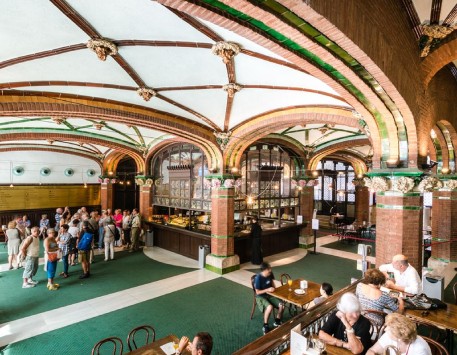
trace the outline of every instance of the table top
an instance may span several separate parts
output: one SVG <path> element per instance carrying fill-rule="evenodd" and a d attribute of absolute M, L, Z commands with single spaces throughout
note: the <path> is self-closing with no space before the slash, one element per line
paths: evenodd
<path fill-rule="evenodd" d="M 135 355 L 163 355 L 165 354 L 160 347 L 161 346 L 167 343 L 172 342 L 174 341 L 179 342 L 179 338 L 177 336 L 173 335 L 169 335 L 163 338 L 162 338 L 144 346 L 133 351 L 128 353 L 128 354 Z M 184 350 L 181 354 L 190 354 L 188 351 Z"/>
<path fill-rule="evenodd" d="M 297 295 L 293 290 L 301 288 L 300 287 L 300 282 L 304 279 L 297 279 L 293 281 L 291 288 L 293 291 L 289 291 L 289 285 L 287 284 L 277 287 L 274 292 L 268 292 L 268 294 L 272 296 L 297 306 L 302 307 L 314 300 L 315 297 L 320 297 L 320 286 L 322 285 L 309 281 L 308 282 L 308 288 L 305 294 L 301 295 Z"/>
<path fill-rule="evenodd" d="M 325 353 L 329 355 L 347 355 L 352 354 L 350 350 L 344 348 L 338 347 L 331 345 L 327 344 L 326 347 L 326 351 Z M 281 354 L 284 355 L 290 355 L 290 348 L 283 353 Z"/>
<path fill-rule="evenodd" d="M 447 309 L 429 310 L 428 314 L 421 310 L 416 310 L 406 309 L 406 315 L 411 318 L 436 326 L 441 327 L 457 332 L 457 305 L 447 303 Z"/>

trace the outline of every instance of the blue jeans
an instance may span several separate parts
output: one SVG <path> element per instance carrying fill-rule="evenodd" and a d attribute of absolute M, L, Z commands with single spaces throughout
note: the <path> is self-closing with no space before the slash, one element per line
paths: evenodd
<path fill-rule="evenodd" d="M 69 254 L 62 256 L 63 265 L 64 269 L 64 273 L 67 274 L 68 274 L 68 270 L 69 264 L 68 262 L 69 258 Z"/>
<path fill-rule="evenodd" d="M 104 247 L 104 227 L 99 227 L 99 232 L 98 243 L 98 247 L 99 249 Z"/>
<path fill-rule="evenodd" d="M 52 262 L 48 260 L 47 265 L 47 275 L 48 279 L 52 279 L 56 276 L 55 275 L 57 267 L 57 261 Z"/>

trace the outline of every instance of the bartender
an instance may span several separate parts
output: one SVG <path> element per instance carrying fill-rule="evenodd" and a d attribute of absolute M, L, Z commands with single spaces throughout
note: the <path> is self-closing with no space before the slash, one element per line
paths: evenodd
<path fill-rule="evenodd" d="M 252 240 L 251 259 L 251 263 L 255 265 L 260 265 L 263 261 L 263 259 L 261 247 L 261 243 L 262 229 L 258 222 L 257 218 L 255 216 L 251 221 L 252 225 L 251 226 L 251 236 Z"/>

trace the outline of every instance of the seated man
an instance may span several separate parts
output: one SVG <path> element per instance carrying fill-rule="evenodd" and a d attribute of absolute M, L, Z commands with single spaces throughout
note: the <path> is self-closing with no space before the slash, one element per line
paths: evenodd
<path fill-rule="evenodd" d="M 185 336 L 181 338 L 178 348 L 175 354 L 178 355 L 182 353 L 186 348 L 193 355 L 210 355 L 212 350 L 213 345 L 213 341 L 211 335 L 205 332 L 200 332 L 195 335 L 192 343 L 190 343 L 189 339 Z"/>
<path fill-rule="evenodd" d="M 400 254 L 394 256 L 391 264 L 384 264 L 379 267 L 379 270 L 385 274 L 389 278 L 389 272 L 394 274 L 394 280 L 389 280 L 385 283 L 387 288 L 411 294 L 420 294 L 422 291 L 421 280 L 418 273 L 414 267 L 409 264 L 406 256 Z"/>
<path fill-rule="evenodd" d="M 256 293 L 256 302 L 261 312 L 264 313 L 264 320 L 263 331 L 265 335 L 269 330 L 269 319 L 270 315 L 274 308 L 278 309 L 277 317 L 274 322 L 274 326 L 276 327 L 280 325 L 284 307 L 283 303 L 282 303 L 276 298 L 267 294 L 267 292 L 274 292 L 275 289 L 273 281 L 273 277 L 271 267 L 268 263 L 262 263 L 260 266 L 261 272 L 257 274 L 254 280 L 254 286 Z"/>
<path fill-rule="evenodd" d="M 325 342 L 332 345 L 350 350 L 354 354 L 365 354 L 371 345 L 370 321 L 361 314 L 362 309 L 358 299 L 353 293 L 344 293 L 337 305 L 338 311 L 332 313 L 319 332 L 319 338 Z"/>

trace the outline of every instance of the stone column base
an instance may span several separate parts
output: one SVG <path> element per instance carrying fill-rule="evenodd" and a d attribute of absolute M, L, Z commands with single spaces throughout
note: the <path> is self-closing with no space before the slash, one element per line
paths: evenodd
<path fill-rule="evenodd" d="M 312 235 L 308 235 L 310 236 L 300 236 L 299 239 L 299 248 L 308 249 L 312 249 L 314 246 L 314 236 Z"/>
<path fill-rule="evenodd" d="M 239 256 L 235 255 L 226 257 L 222 257 L 216 256 L 212 254 L 208 254 L 206 258 L 206 264 L 205 268 L 210 271 L 214 272 L 221 275 L 229 273 L 240 269 L 240 263 Z"/>

